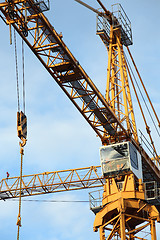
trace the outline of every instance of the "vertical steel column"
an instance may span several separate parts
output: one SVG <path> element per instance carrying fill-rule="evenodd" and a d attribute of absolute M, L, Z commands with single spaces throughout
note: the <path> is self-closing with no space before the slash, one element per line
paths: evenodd
<path fill-rule="evenodd" d="M 121 240 L 126 240 L 125 227 L 125 215 L 122 211 L 120 218 L 120 228 Z"/>
<path fill-rule="evenodd" d="M 134 234 L 129 234 L 129 240 L 134 240 L 135 239 L 133 235 Z"/>
<path fill-rule="evenodd" d="M 155 220 L 151 219 L 151 240 L 157 240 L 156 233 Z"/>
<path fill-rule="evenodd" d="M 105 240 L 105 232 L 103 227 L 102 226 L 99 228 L 100 240 Z"/>
<path fill-rule="evenodd" d="M 112 59 L 112 51 L 113 45 L 112 47 L 113 37 L 113 27 L 111 24 L 110 31 L 110 41 L 108 55 L 108 60 L 107 75 L 107 82 L 106 91 L 106 95 L 105 97 L 107 102 L 111 101 L 110 100 L 109 92 L 110 88 L 110 79 L 111 75 Z"/>

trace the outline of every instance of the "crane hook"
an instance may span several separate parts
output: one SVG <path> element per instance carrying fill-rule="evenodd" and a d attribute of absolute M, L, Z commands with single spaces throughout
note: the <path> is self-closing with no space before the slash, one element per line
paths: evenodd
<path fill-rule="evenodd" d="M 25 114 L 21 111 L 22 112 L 17 112 L 17 130 L 18 136 L 22 142 L 20 142 L 20 146 L 21 148 L 25 146 L 27 141 L 27 118 Z"/>

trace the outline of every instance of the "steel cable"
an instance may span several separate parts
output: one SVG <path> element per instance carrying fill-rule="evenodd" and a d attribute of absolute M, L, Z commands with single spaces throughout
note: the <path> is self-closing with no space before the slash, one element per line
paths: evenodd
<path fill-rule="evenodd" d="M 22 82 L 23 88 L 23 111 L 25 115 L 25 75 L 24 77 L 25 73 L 24 75 L 25 68 L 24 70 L 25 66 L 24 61 L 24 42 L 22 38 L 22 64 L 23 78 L 23 84 Z"/>
<path fill-rule="evenodd" d="M 22 192 L 21 190 L 22 188 L 22 177 L 23 163 L 23 159 L 24 151 L 22 147 L 21 146 L 20 152 L 21 156 L 21 160 L 20 175 L 20 187 L 19 202 L 19 210 L 17 220 L 18 231 L 17 232 L 17 240 L 19 240 L 20 229 L 21 225 L 21 201 L 22 203 L 21 199 L 22 195 L 21 196 Z"/>
<path fill-rule="evenodd" d="M 141 90 L 137 81 L 134 73 L 131 67 L 127 57 L 125 53 L 125 56 L 126 60 L 131 72 L 136 84 L 141 96 L 143 100 L 147 110 L 154 126 L 159 137 L 160 137 L 160 133 L 153 118 L 148 106 L 143 95 Z"/>
<path fill-rule="evenodd" d="M 18 71 L 18 65 L 17 50 L 16 35 L 15 28 L 14 31 L 14 40 L 15 52 L 15 56 L 16 70 L 16 76 L 17 90 L 17 95 L 18 107 L 18 111 L 20 111 L 20 107 L 19 92 L 19 86 Z"/>

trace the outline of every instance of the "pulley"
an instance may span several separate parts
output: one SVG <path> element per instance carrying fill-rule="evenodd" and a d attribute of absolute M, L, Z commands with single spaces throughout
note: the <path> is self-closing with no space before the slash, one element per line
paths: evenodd
<path fill-rule="evenodd" d="M 27 23 L 22 23 L 20 27 L 21 30 L 24 37 L 28 37 L 28 28 L 26 24 Z"/>

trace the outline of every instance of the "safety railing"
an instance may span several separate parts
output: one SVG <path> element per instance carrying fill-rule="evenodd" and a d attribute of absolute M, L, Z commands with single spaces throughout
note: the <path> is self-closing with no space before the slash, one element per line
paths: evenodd
<path fill-rule="evenodd" d="M 145 200 L 152 204 L 160 204 L 160 184 L 155 181 L 151 181 L 149 182 L 145 182 L 144 184 Z M 103 195 L 103 188 L 89 193 L 89 197 L 90 209 L 95 213 L 96 213 L 102 209 L 103 203 L 102 205 Z M 123 184 L 125 182 L 119 182 L 118 181 L 117 186 L 120 192 L 121 190 L 122 192 Z M 137 182 L 136 187 L 137 192 L 139 188 L 139 184 Z"/>
<path fill-rule="evenodd" d="M 37 5 L 38 6 L 41 12 L 48 11 L 50 8 L 50 1 L 48 0 L 34 0 L 36 6 Z"/>
<path fill-rule="evenodd" d="M 89 193 L 89 197 L 90 209 L 95 212 L 96 209 L 99 209 L 99 211 L 102 207 L 103 191 L 103 189 L 98 189 L 100 190 L 94 191 Z"/>
<path fill-rule="evenodd" d="M 145 200 L 150 201 L 155 201 L 153 202 L 157 201 L 160 202 L 160 183 L 159 185 L 156 181 L 152 181 L 150 182 L 146 182 L 144 183 L 145 195 Z"/>
<path fill-rule="evenodd" d="M 104 190 L 102 187 L 101 189 L 93 191 L 89 193 L 89 199 L 90 209 L 95 213 L 96 213 L 100 210 L 102 209 L 103 203 L 102 205 L 103 195 Z M 122 189 L 123 191 L 124 181 L 119 182 L 115 183 L 117 184 L 117 187 L 121 193 Z M 149 188 L 149 183 L 145 183 L 147 184 L 145 186 L 148 192 L 145 194 L 147 194 L 146 196 L 148 199 L 151 193 L 148 191 L 152 191 L 153 188 Z M 141 184 L 140 185 L 137 181 L 135 185 L 135 190 L 138 191 L 139 191 L 139 188 Z M 158 192 L 158 189 L 157 191 L 160 195 L 160 189 Z"/>
<path fill-rule="evenodd" d="M 121 5 L 122 4 L 113 4 L 112 6 L 113 20 L 112 18 L 114 28 L 121 28 L 121 37 L 122 43 L 126 46 L 132 45 L 133 44 L 132 37 L 131 23 L 129 19 Z"/>
<path fill-rule="evenodd" d="M 107 46 L 109 45 L 110 31 L 110 25 L 107 20 L 104 16 L 101 16 L 97 15 L 96 31 L 98 35 L 103 35 L 102 38 L 102 39 Z M 104 40 L 107 39 L 107 41 Z M 104 36 L 106 37 L 103 37 Z"/>

